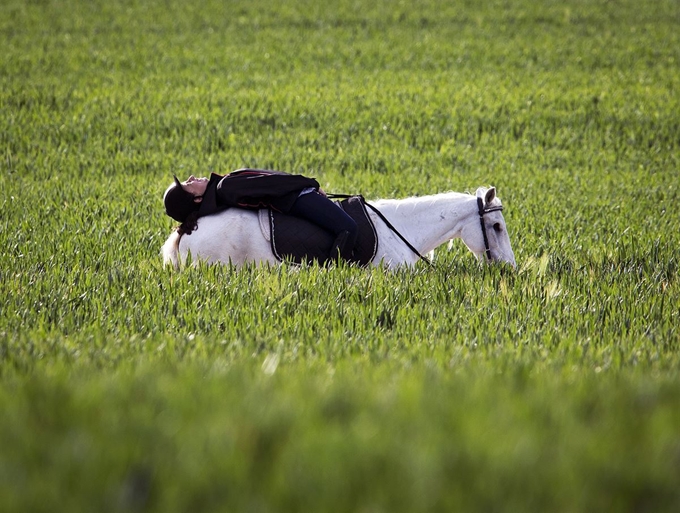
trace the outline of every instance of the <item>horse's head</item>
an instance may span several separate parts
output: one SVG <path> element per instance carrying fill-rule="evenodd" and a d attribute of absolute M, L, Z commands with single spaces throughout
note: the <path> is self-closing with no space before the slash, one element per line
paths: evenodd
<path fill-rule="evenodd" d="M 467 247 L 481 260 L 492 262 L 507 262 L 515 268 L 516 264 L 502 211 L 502 206 L 500 200 L 496 195 L 496 188 L 492 187 L 488 189 L 481 187 L 476 192 L 474 212 L 470 214 L 469 219 L 462 231 L 462 238 Z"/>

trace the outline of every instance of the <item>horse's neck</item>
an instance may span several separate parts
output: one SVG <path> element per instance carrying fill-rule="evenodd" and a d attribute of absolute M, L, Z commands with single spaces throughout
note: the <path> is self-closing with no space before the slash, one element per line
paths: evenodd
<path fill-rule="evenodd" d="M 436 195 L 393 200 L 389 199 L 372 202 L 381 212 L 421 253 L 425 253 L 454 238 L 459 238 L 466 219 L 477 210 L 475 197 L 468 194 L 450 192 Z"/>

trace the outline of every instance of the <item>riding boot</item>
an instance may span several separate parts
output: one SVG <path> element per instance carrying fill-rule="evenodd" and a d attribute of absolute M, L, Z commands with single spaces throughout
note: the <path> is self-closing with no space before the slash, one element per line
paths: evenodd
<path fill-rule="evenodd" d="M 332 246 L 329 257 L 331 261 L 336 261 L 339 257 L 347 261 L 351 260 L 353 252 L 353 247 L 351 247 L 348 240 L 350 232 L 345 230 L 339 233 L 336 238 Z"/>

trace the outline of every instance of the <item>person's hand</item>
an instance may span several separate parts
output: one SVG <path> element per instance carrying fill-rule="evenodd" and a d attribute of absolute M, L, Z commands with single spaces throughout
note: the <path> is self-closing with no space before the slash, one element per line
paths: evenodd
<path fill-rule="evenodd" d="M 322 190 L 324 189 L 320 188 L 318 189 L 318 193 L 324 197 L 327 197 L 327 194 Z"/>

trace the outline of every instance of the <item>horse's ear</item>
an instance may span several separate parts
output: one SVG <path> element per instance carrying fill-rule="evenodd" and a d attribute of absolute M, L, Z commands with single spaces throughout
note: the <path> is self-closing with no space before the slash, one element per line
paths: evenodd
<path fill-rule="evenodd" d="M 495 198 L 496 196 L 496 191 L 495 187 L 491 186 L 486 192 L 485 197 L 485 204 L 487 205 L 491 203 Z"/>

